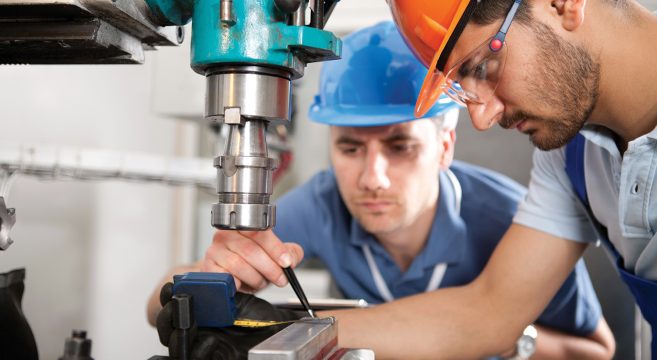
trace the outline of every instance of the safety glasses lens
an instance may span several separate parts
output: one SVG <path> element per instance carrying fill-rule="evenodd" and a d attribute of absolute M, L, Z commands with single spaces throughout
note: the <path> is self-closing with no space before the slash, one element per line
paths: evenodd
<path fill-rule="evenodd" d="M 499 80 L 503 72 L 507 49 L 504 45 L 502 49 L 496 52 L 491 51 L 488 46 L 490 39 L 489 39 L 468 55 L 452 66 L 448 72 L 443 86 L 445 93 L 454 99 L 464 104 L 471 103 L 483 103 L 493 95 L 498 85 Z"/>

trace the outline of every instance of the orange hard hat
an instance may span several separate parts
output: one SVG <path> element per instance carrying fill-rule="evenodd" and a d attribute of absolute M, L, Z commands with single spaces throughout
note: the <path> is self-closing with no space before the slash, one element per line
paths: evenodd
<path fill-rule="evenodd" d="M 445 82 L 444 67 L 447 59 L 479 0 L 388 0 L 395 23 L 407 44 L 424 65 L 429 68 L 415 106 L 415 117 L 421 117 L 431 108 L 442 92 L 442 86 Z"/>

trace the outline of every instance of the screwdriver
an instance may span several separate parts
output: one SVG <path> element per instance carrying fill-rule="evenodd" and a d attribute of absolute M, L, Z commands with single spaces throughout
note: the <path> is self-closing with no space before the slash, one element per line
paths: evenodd
<path fill-rule="evenodd" d="M 287 279 L 304 308 L 312 318 L 316 318 L 314 311 L 310 307 L 310 305 L 304 292 L 300 285 L 296 276 L 292 268 L 290 267 L 286 267 L 282 269 Z"/>

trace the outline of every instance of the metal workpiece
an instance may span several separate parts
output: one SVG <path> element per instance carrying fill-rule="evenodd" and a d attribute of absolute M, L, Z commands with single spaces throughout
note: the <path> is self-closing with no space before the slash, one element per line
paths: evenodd
<path fill-rule="evenodd" d="M 312 319 L 296 322 L 282 330 L 248 351 L 248 360 L 269 359 L 283 359 L 287 360 L 300 359 L 325 359 L 326 348 L 331 351 L 337 348 L 337 324 L 333 316 L 328 318 Z"/>
<path fill-rule="evenodd" d="M 11 208 L 7 208 L 5 202 L 4 197 L 0 196 L 0 250 L 5 250 L 9 248 L 13 241 L 10 237 L 10 232 L 16 221 L 15 209 Z"/>
<path fill-rule="evenodd" d="M 225 122 L 224 117 L 227 109 L 239 108 L 240 116 L 257 119 L 272 120 L 290 120 L 290 102 L 291 74 L 283 70 L 269 67 L 246 65 L 240 66 L 226 66 L 216 67 L 208 71 L 206 83 L 206 99 L 205 118 L 220 123 Z"/>
<path fill-rule="evenodd" d="M 212 225 L 217 228 L 224 229 L 235 229 L 264 230 L 274 226 L 275 218 L 275 207 L 268 202 L 273 191 L 272 178 L 273 172 L 277 166 L 277 160 L 268 157 L 267 145 L 265 141 L 266 122 L 262 120 L 244 120 L 242 125 L 231 123 L 227 140 L 224 155 L 217 157 L 213 163 L 217 170 L 217 191 L 219 202 L 212 207 Z"/>
<path fill-rule="evenodd" d="M 338 324 L 333 317 L 315 319 L 306 318 L 287 327 L 249 350 L 248 360 L 273 359 L 287 360 L 334 359 L 359 359 L 366 360 L 374 359 L 374 354 L 371 350 L 363 349 L 343 349 L 338 347 Z"/>
<path fill-rule="evenodd" d="M 144 0 L 2 0 L 0 4 L 0 64 L 123 64 L 142 63 L 144 59 L 144 50 L 150 50 L 158 46 L 178 45 L 182 40 L 184 32 L 182 28 L 173 27 L 163 28 L 153 23 L 153 16 Z"/>

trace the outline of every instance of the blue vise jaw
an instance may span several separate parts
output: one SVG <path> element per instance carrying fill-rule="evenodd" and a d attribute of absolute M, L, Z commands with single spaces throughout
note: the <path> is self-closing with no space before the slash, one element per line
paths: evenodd
<path fill-rule="evenodd" d="M 192 300 L 192 316 L 198 327 L 205 327 L 218 328 L 232 326 L 235 320 L 236 314 L 235 298 L 236 288 L 234 280 L 231 274 L 223 273 L 192 272 L 181 275 L 175 275 L 174 279 L 173 292 L 174 296 L 183 294 L 191 296 Z"/>

